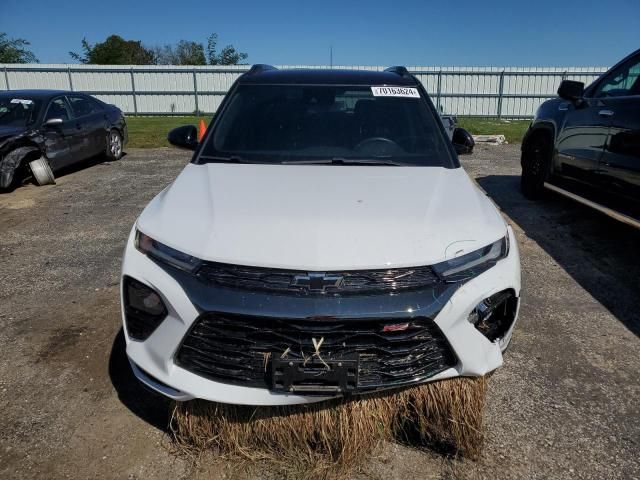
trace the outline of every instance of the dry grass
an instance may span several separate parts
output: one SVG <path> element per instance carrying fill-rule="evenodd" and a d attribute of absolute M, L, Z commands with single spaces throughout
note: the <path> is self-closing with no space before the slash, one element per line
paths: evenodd
<path fill-rule="evenodd" d="M 210 449 L 221 455 L 249 460 L 268 460 L 280 464 L 283 468 L 305 473 L 306 478 L 322 478 L 341 477 L 372 453 L 382 440 L 393 440 L 416 446 L 437 445 L 440 449 L 443 445 L 454 454 L 475 458 L 480 454 L 483 438 L 482 420 L 487 382 L 485 378 L 457 378 L 422 385 L 390 393 L 351 398 L 306 405 L 275 407 L 250 407 L 200 401 L 176 403 L 170 426 L 177 442 L 191 451 Z"/>

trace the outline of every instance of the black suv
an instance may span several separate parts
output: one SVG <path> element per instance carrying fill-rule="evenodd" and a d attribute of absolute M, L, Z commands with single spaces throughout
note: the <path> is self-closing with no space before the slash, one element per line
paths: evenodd
<path fill-rule="evenodd" d="M 523 141 L 521 162 L 522 168 L 521 184 L 524 195 L 531 199 L 539 199 L 547 188 L 579 201 L 632 225 L 640 227 L 640 50 L 637 50 L 612 68 L 585 89 L 582 82 L 563 80 L 558 90 L 559 98 L 549 100 L 541 105 Z"/>

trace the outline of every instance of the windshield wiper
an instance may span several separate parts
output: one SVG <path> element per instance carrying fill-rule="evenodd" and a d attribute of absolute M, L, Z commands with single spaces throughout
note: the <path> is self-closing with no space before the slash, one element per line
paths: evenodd
<path fill-rule="evenodd" d="M 341 157 L 335 157 L 331 158 L 316 159 L 304 160 L 297 160 L 282 161 L 281 164 L 292 165 L 298 164 L 305 165 L 377 165 L 400 166 L 405 166 L 408 164 L 390 160 L 392 159 L 381 157 L 375 157 L 364 159 L 352 159 Z"/>
<path fill-rule="evenodd" d="M 259 163 L 257 162 L 253 162 L 244 158 L 240 156 L 235 155 L 229 156 L 213 156 L 201 155 L 200 158 L 213 161 L 217 163 Z"/>

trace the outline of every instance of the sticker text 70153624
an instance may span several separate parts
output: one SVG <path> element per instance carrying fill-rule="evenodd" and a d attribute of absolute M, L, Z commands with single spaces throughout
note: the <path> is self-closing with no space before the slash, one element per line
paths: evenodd
<path fill-rule="evenodd" d="M 372 86 L 371 89 L 374 97 L 395 97 L 416 98 L 420 98 L 420 96 L 417 88 L 411 87 L 404 87 L 382 86 Z"/>

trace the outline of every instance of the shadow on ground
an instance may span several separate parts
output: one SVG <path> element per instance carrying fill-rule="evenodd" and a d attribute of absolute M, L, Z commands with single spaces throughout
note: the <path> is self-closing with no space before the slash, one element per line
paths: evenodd
<path fill-rule="evenodd" d="M 58 178 L 78 172 L 90 168 L 94 167 L 98 165 L 103 165 L 108 166 L 115 161 L 107 159 L 104 155 L 101 154 L 96 156 L 77 162 L 60 169 L 55 172 L 55 177 Z M 123 151 L 123 155 L 120 160 L 114 160 L 119 161 L 125 158 L 127 153 Z"/>
<path fill-rule="evenodd" d="M 587 291 L 623 323 L 631 331 L 640 337 L 640 264 L 638 257 L 640 250 L 640 231 L 612 219 L 596 211 L 551 192 L 541 201 L 535 202 L 525 199 L 520 192 L 520 178 L 516 175 L 492 175 L 476 179 L 479 184 L 502 210 L 523 229 L 526 235 L 537 243 L 570 275 Z"/>
<path fill-rule="evenodd" d="M 109 360 L 109 375 L 113 386 L 120 400 L 131 412 L 151 425 L 161 430 L 166 431 L 169 423 L 170 401 L 162 396 L 146 388 L 135 378 L 126 355 L 126 347 L 123 330 L 121 328 L 114 340 Z"/>
<path fill-rule="evenodd" d="M 55 171 L 54 176 L 56 179 L 94 167 L 98 165 L 103 165 L 108 166 L 113 162 L 101 154 L 88 159 L 79 161 Z M 26 171 L 21 168 L 18 179 L 14 181 L 10 187 L 2 189 L 0 189 L 0 194 L 5 194 L 10 193 L 23 186 L 34 182 L 33 178 L 28 170 L 28 166 Z M 122 157 L 120 160 L 124 159 L 127 154 L 125 151 Z M 20 178 L 24 178 L 21 181 Z"/>

